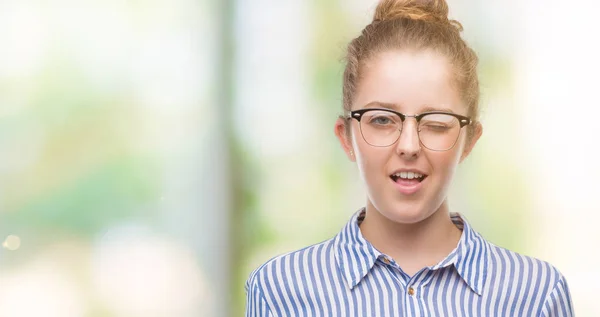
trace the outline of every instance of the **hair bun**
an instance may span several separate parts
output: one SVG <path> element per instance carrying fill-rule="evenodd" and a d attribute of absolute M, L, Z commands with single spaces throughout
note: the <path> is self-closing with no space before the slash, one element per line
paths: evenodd
<path fill-rule="evenodd" d="M 381 0 L 376 9 L 373 21 L 384 21 L 405 18 L 415 20 L 420 20 L 437 23 L 448 24 L 458 30 L 459 32 L 462 31 L 462 25 L 457 21 L 448 19 L 448 6 L 445 0 Z"/>

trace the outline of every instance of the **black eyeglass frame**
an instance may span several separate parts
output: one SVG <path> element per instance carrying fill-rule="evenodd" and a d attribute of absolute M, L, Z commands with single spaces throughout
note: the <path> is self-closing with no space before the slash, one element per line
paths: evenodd
<path fill-rule="evenodd" d="M 473 123 L 472 119 L 466 116 L 460 115 L 454 113 L 442 111 L 433 111 L 425 112 L 420 114 L 412 115 L 407 115 L 390 109 L 380 108 L 366 108 L 362 109 L 350 111 L 350 116 L 346 117 L 346 119 L 356 119 L 360 123 L 363 115 L 370 111 L 383 111 L 392 113 L 400 117 L 403 126 L 406 118 L 414 117 L 416 121 L 418 126 L 422 118 L 427 115 L 436 114 L 441 114 L 453 116 L 459 120 L 460 129 L 457 139 L 451 147 L 447 149 L 443 150 L 436 150 L 425 146 L 421 141 L 419 136 L 419 142 L 424 146 L 429 149 L 433 151 L 446 151 L 451 149 L 455 146 L 456 142 L 460 136 L 461 131 L 463 127 L 469 125 Z M 367 142 L 369 145 L 377 147 L 387 147 L 391 146 L 396 143 L 400 136 L 399 134 L 398 139 L 389 145 L 385 146 L 381 146 L 373 145 Z M 362 127 L 361 129 L 361 134 L 364 140 L 364 135 L 362 135 Z M 400 134 L 402 131 L 400 129 Z"/>

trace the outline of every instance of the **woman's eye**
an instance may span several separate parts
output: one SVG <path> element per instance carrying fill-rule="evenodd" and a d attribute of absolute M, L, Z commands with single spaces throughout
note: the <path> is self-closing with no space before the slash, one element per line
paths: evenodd
<path fill-rule="evenodd" d="M 438 132 L 443 132 L 448 130 L 449 128 L 447 125 L 439 123 L 429 123 L 422 125 L 423 126 L 421 127 L 431 131 Z"/>
<path fill-rule="evenodd" d="M 377 117 L 375 117 L 370 120 L 370 123 L 380 125 L 385 125 L 392 124 L 393 122 L 389 117 L 381 116 Z"/>

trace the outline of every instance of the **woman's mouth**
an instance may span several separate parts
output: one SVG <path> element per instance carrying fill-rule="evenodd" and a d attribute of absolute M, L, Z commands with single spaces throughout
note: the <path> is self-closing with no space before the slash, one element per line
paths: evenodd
<path fill-rule="evenodd" d="M 416 172 L 398 172 L 391 175 L 390 174 L 390 178 L 394 183 L 397 189 L 402 193 L 406 195 L 410 195 L 416 193 L 422 186 L 422 182 L 426 179 L 428 175 L 423 174 Z"/>

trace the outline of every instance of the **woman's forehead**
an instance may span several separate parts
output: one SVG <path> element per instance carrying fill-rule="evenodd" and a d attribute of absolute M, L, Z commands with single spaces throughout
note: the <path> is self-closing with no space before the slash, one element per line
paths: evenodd
<path fill-rule="evenodd" d="M 450 110 L 457 113 L 462 113 L 464 109 L 458 92 L 453 84 L 451 67 L 446 57 L 432 51 L 388 51 L 370 58 L 368 63 L 361 70 L 361 77 L 357 87 L 353 109 L 363 108 L 377 103 L 401 112 L 421 112 L 429 110 Z"/>

